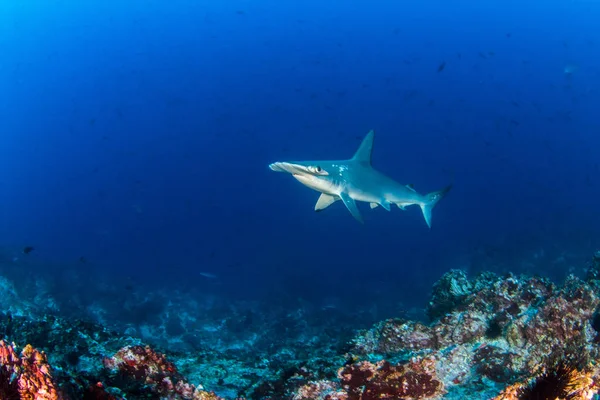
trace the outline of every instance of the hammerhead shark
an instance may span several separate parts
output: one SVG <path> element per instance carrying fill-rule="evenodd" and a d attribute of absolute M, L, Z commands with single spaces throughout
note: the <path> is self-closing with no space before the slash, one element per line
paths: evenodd
<path fill-rule="evenodd" d="M 368 202 L 371 208 L 380 206 L 390 212 L 391 204 L 396 204 L 403 211 L 407 205 L 420 205 L 426 224 L 431 228 L 432 209 L 447 193 L 451 189 L 451 185 L 441 190 L 424 195 L 419 194 L 411 185 L 400 184 L 372 167 L 371 160 L 374 137 L 374 133 L 372 129 L 363 140 L 360 146 L 352 158 L 345 160 L 284 162 L 275 162 L 269 165 L 271 170 L 279 172 L 287 172 L 304 185 L 321 193 L 315 207 L 315 211 L 321 211 L 341 199 L 353 217 L 363 224 L 363 219 L 355 201 Z"/>

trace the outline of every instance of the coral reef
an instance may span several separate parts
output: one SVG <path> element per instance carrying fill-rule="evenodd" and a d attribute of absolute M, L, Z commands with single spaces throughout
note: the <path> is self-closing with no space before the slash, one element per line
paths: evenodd
<path fill-rule="evenodd" d="M 588 399 L 597 391 L 597 371 L 589 365 L 600 363 L 600 351 L 597 345 L 600 323 L 597 310 L 600 304 L 600 258 L 596 254 L 585 281 L 570 275 L 560 288 L 544 278 L 508 275 L 503 277 L 484 272 L 470 281 L 462 271 L 450 271 L 435 284 L 431 301 L 428 307 L 429 323 L 400 319 L 385 320 L 356 336 L 350 354 L 353 359 L 363 360 L 346 367 L 351 375 L 340 374 L 341 386 L 336 381 L 311 383 L 299 389 L 296 396 L 307 392 L 315 399 L 327 399 L 333 389 L 343 389 L 342 398 L 368 399 L 368 380 L 373 372 L 372 362 L 400 366 L 415 359 L 430 360 L 430 366 L 420 378 L 420 382 L 439 382 L 446 393 L 443 398 L 474 398 L 529 399 L 530 394 L 544 389 L 542 384 L 559 375 L 566 383 L 564 388 L 557 390 L 559 398 Z M 564 358 L 566 354 L 578 354 L 583 360 L 579 366 L 553 367 L 551 360 Z M 396 393 L 397 398 L 426 398 L 440 396 L 440 392 L 432 390 L 428 393 Z M 364 391 L 360 394 L 343 383 L 348 380 L 360 384 Z M 388 393 L 382 392 L 378 398 L 395 398 Z M 324 389 L 318 394 L 315 384 Z"/>
<path fill-rule="evenodd" d="M 546 398 L 591 400 L 600 386 L 600 252 L 590 260 L 585 280 L 571 275 L 560 286 L 542 277 L 509 275 L 502 276 L 487 272 L 470 278 L 461 270 L 448 271 L 435 285 L 426 311 L 429 321 L 394 317 L 367 326 L 371 328 L 348 334 L 359 314 L 343 314 L 334 308 L 312 309 L 301 304 L 294 312 L 284 308 L 269 315 L 248 307 L 215 311 L 211 321 L 204 312 L 202 319 L 188 309 L 176 314 L 186 299 L 173 306 L 174 296 L 141 297 L 140 307 L 162 325 L 119 326 L 119 331 L 76 318 L 65 318 L 39 308 L 34 301 L 18 304 L 18 290 L 7 281 L 1 286 L 10 292 L 5 301 L 8 312 L 0 317 L 0 363 L 0 398 L 10 400 L 34 399 L 47 400 L 114 400 L 144 398 L 182 400 L 277 400 L 474 399 L 519 400 Z M 30 343 L 19 354 L 9 342 Z M 128 307 L 137 310 L 133 301 Z"/>

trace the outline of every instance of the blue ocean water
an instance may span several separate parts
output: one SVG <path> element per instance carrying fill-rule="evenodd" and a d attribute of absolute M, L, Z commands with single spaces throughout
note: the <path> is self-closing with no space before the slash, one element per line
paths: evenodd
<path fill-rule="evenodd" d="M 112 1 L 81 2 L 5 1 L 0 4 L 0 254 L 4 271 L 17 282 L 45 277 L 65 299 L 99 293 L 106 281 L 125 292 L 139 290 L 197 290 L 226 298 L 279 303 L 299 299 L 319 306 L 382 307 L 389 315 L 404 307 L 424 307 L 432 283 L 451 268 L 524 272 L 559 278 L 580 271 L 581 263 L 598 245 L 600 218 L 598 211 L 600 124 L 597 116 L 600 103 L 600 3 L 591 0 L 502 2 L 448 1 L 253 1 Z M 287 176 L 268 170 L 273 161 L 350 158 L 370 128 L 376 131 L 373 166 L 424 194 L 453 183 L 453 189 L 434 210 L 432 230 L 428 229 L 417 206 L 389 212 L 359 204 L 366 224 L 357 224 L 340 201 L 319 214 L 312 211 L 318 195 Z M 24 246 L 35 247 L 30 254 L 22 254 Z"/>

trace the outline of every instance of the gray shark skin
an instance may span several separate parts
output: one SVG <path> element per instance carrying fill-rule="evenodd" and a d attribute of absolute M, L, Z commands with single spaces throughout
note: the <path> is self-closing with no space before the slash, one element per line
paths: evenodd
<path fill-rule="evenodd" d="M 288 173 L 304 185 L 321 193 L 315 207 L 315 211 L 321 211 L 341 199 L 354 218 L 363 224 L 363 218 L 356 204 L 357 201 L 366 202 L 373 208 L 380 206 L 390 212 L 392 203 L 404 210 L 406 206 L 415 205 L 420 206 L 427 225 L 431 229 L 431 213 L 433 208 L 447 193 L 451 189 L 451 185 L 441 190 L 423 195 L 417 193 L 411 185 L 404 185 L 397 182 L 371 167 L 371 157 L 375 132 L 371 130 L 363 140 L 359 148 L 351 159 L 343 160 L 276 162 L 269 165 L 270 169 L 274 171 Z"/>

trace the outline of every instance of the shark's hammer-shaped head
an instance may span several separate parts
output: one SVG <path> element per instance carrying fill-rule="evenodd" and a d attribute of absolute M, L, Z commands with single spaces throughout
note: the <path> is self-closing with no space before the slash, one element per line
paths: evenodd
<path fill-rule="evenodd" d="M 310 188 L 323 193 L 332 193 L 336 191 L 337 183 L 335 182 L 336 174 L 336 169 L 331 162 L 325 161 L 299 161 L 295 162 L 276 162 L 269 165 L 270 169 L 277 172 L 285 172 L 290 174 L 301 183 Z"/>
<path fill-rule="evenodd" d="M 269 165 L 271 170 L 279 172 L 286 172 L 290 174 L 304 185 L 320 192 L 332 195 L 338 195 L 344 182 L 343 176 L 350 163 L 358 163 L 370 166 L 373 143 L 374 132 L 370 131 L 363 140 L 360 146 L 351 159 L 339 161 L 309 161 L 287 162 L 276 162 Z"/>

